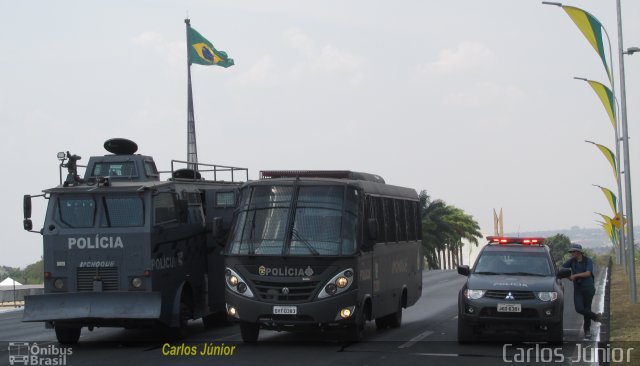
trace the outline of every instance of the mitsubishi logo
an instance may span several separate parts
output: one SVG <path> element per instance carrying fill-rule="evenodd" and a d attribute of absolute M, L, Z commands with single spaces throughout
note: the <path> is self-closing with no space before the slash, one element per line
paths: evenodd
<path fill-rule="evenodd" d="M 290 291 L 289 288 L 285 287 L 281 289 L 281 291 L 283 295 L 288 295 Z"/>
<path fill-rule="evenodd" d="M 511 292 L 510 292 L 506 295 L 505 299 L 508 300 L 515 300 L 515 299 Z"/>

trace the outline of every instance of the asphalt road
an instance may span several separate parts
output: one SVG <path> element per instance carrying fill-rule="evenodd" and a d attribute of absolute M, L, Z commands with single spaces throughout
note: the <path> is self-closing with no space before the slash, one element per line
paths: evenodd
<path fill-rule="evenodd" d="M 417 304 L 404 310 L 402 328 L 378 331 L 372 321 L 367 324 L 365 341 L 353 344 L 342 343 L 331 333 L 294 333 L 261 331 L 258 344 L 242 344 L 237 324 L 206 331 L 199 320 L 190 324 L 191 335 L 183 342 L 165 343 L 155 330 L 126 330 L 115 328 L 97 328 L 91 332 L 84 328 L 79 344 L 66 351 L 72 354 L 40 356 L 40 362 L 56 362 L 68 365 L 165 365 L 218 364 L 259 366 L 292 365 L 476 365 L 496 365 L 510 362 L 530 365 L 551 360 L 557 364 L 584 365 L 584 349 L 594 346 L 595 338 L 591 341 L 582 340 L 582 320 L 573 309 L 572 283 L 565 282 L 564 345 L 553 350 L 545 344 L 515 343 L 510 346 L 498 342 L 466 345 L 457 345 L 457 294 L 466 279 L 453 271 L 433 271 L 423 273 L 424 288 L 422 297 Z M 9 342 L 36 342 L 41 353 L 54 348 L 61 352 L 52 329 L 47 329 L 40 323 L 21 323 L 22 311 L 0 313 L 0 365 L 9 364 Z M 595 281 L 599 286 L 593 306 L 594 310 L 602 310 L 601 296 L 604 271 L 600 271 Z M 170 345 L 191 351 L 196 355 L 172 356 Z M 204 350 L 212 350 L 212 346 L 228 355 L 215 355 L 199 354 Z M 592 326 L 592 333 L 597 334 L 599 328 Z M 529 359 L 523 359 L 528 352 Z"/>

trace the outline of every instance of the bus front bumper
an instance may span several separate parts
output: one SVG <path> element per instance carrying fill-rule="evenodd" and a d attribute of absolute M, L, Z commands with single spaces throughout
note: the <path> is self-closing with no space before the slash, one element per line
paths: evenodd
<path fill-rule="evenodd" d="M 238 295 L 226 289 L 227 310 L 231 307 L 235 308 L 236 314 L 233 318 L 240 321 L 261 324 L 263 328 L 276 329 L 291 327 L 314 326 L 341 326 L 353 323 L 356 312 L 362 311 L 362 304 L 357 304 L 356 291 L 350 291 L 346 293 L 323 299 L 316 299 L 312 302 L 300 303 L 274 303 Z M 277 307 L 295 307 L 296 314 L 276 314 Z M 346 308 L 350 309 L 351 315 L 347 318 L 342 318 L 339 313 Z"/>
<path fill-rule="evenodd" d="M 83 292 L 79 293 L 65 293 L 25 296 L 25 306 L 22 322 L 57 321 L 78 321 L 94 319 L 116 320 L 139 319 L 155 320 L 160 318 L 161 308 L 161 296 L 159 292 Z"/>

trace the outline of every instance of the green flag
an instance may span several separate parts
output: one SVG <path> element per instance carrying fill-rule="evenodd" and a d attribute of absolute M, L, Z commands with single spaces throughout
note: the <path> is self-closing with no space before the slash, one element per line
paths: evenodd
<path fill-rule="evenodd" d="M 226 68 L 234 65 L 234 60 L 228 57 L 227 52 L 216 50 L 213 45 L 193 28 L 189 26 L 187 34 L 188 60 L 189 64 L 212 65 L 218 65 Z"/>

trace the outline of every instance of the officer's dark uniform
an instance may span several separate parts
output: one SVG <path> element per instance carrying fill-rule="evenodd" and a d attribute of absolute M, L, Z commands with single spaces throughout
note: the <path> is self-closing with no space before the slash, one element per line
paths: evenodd
<path fill-rule="evenodd" d="M 600 321 L 600 315 L 591 311 L 592 300 L 595 294 L 595 288 L 593 272 L 593 264 L 592 260 L 583 254 L 581 262 L 574 258 L 572 258 L 563 263 L 562 267 L 567 268 L 571 268 L 573 275 L 589 271 L 592 275 L 585 278 L 578 278 L 574 279 L 574 303 L 576 311 L 584 316 L 584 331 L 586 337 L 590 337 L 590 330 L 591 320 Z M 569 252 L 573 252 L 577 251 L 582 253 L 582 246 L 578 244 L 573 244 Z"/>

